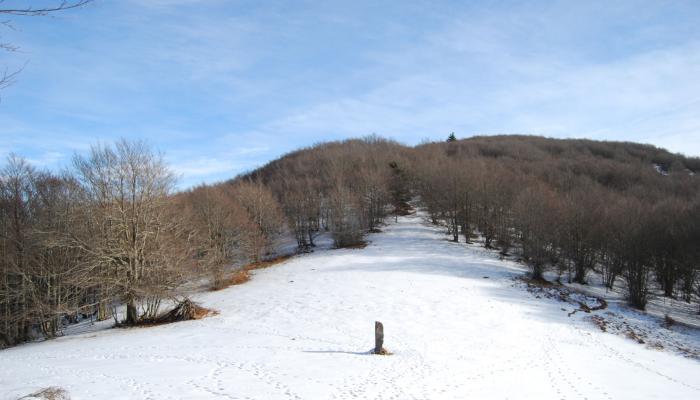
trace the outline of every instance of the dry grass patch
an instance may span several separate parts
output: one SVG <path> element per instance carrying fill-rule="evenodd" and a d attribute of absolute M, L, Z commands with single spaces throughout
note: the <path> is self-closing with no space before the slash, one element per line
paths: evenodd
<path fill-rule="evenodd" d="M 201 306 L 187 298 L 181 301 L 171 310 L 161 314 L 155 318 L 144 318 L 133 324 L 127 324 L 121 323 L 116 326 L 118 327 L 147 327 L 166 324 L 183 321 L 192 320 L 198 320 L 209 316 L 218 315 L 218 311 L 206 308 Z"/>
<path fill-rule="evenodd" d="M 639 334 L 634 330 L 630 327 L 628 325 L 626 333 L 625 331 L 624 335 L 628 338 L 633 340 L 640 344 L 644 344 L 645 342 Z"/>
<path fill-rule="evenodd" d="M 607 321 L 602 317 L 597 315 L 593 315 L 590 319 L 602 332 L 607 332 Z"/>
<path fill-rule="evenodd" d="M 59 387 L 48 387 L 32 394 L 19 398 L 19 400 L 70 400 L 70 396 L 67 391 Z"/>
<path fill-rule="evenodd" d="M 249 270 L 238 270 L 233 273 L 229 281 L 229 286 L 235 285 L 239 285 L 249 281 L 251 277 L 249 272 L 247 271 Z"/>
<path fill-rule="evenodd" d="M 232 286 L 244 284 L 249 281 L 252 277 L 249 271 L 260 269 L 267 268 L 285 261 L 292 257 L 294 255 L 285 255 L 266 260 L 250 263 L 233 272 L 227 277 L 222 277 L 213 282 L 210 288 L 211 291 L 218 291 Z"/>
<path fill-rule="evenodd" d="M 247 271 L 259 269 L 267 268 L 272 266 L 284 262 L 294 256 L 292 255 L 282 255 L 284 256 L 279 256 L 271 259 L 260 261 L 248 264 L 243 269 Z"/>
<path fill-rule="evenodd" d="M 167 323 L 190 320 L 198 320 L 208 316 L 218 314 L 215 311 L 201 306 L 187 298 L 184 299 L 184 300 L 177 304 L 177 306 L 170 311 L 158 317 L 156 321 L 160 323 Z"/>
<path fill-rule="evenodd" d="M 362 249 L 368 246 L 368 242 L 364 241 L 362 241 L 357 243 L 341 246 L 335 247 L 338 249 Z"/>
<path fill-rule="evenodd" d="M 216 291 L 224 289 L 235 285 L 239 285 L 249 281 L 251 277 L 247 269 L 241 269 L 237 270 L 230 274 L 230 276 L 219 279 L 210 287 L 210 291 Z"/>

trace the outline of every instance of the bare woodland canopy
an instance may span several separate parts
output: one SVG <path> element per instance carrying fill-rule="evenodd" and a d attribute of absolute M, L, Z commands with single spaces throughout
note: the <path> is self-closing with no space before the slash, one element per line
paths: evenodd
<path fill-rule="evenodd" d="M 259 169 L 224 183 L 175 193 L 175 178 L 160 156 L 142 142 L 119 141 L 112 146 L 94 147 L 88 155 L 76 156 L 69 172 L 59 174 L 38 170 L 19 157 L 11 155 L 0 172 L 0 346 L 11 345 L 40 335 L 50 337 L 60 333 L 62 326 L 83 316 L 110 318 L 118 305 L 126 305 L 125 324 L 155 318 L 163 301 L 179 297 L 184 283 L 206 276 L 213 288 L 222 285 L 231 266 L 259 261 L 272 254 L 274 240 L 286 234 L 295 238 L 300 252 L 311 250 L 319 233 L 328 232 L 339 247 L 361 244 L 365 233 L 379 228 L 389 214 L 405 212 L 407 200 L 417 199 L 435 223 L 444 225 L 454 241 L 482 238 L 485 246 L 519 255 L 531 268 L 533 279 L 541 279 L 544 270 L 555 270 L 561 278 L 584 283 L 592 270 L 602 273 L 607 286 L 625 286 L 631 304 L 643 309 L 653 288 L 664 295 L 697 302 L 700 286 L 700 182 L 694 174 L 700 171 L 700 159 L 684 157 L 647 145 L 579 140 L 559 140 L 525 136 L 479 137 L 410 147 L 374 137 L 322 144 L 293 152 Z"/>

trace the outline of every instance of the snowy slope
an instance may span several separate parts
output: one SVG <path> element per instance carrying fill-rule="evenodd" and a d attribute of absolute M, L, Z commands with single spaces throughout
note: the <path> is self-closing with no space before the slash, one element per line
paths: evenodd
<path fill-rule="evenodd" d="M 484 249 L 448 242 L 436 228 L 424 225 L 419 217 L 406 217 L 370 238 L 372 242 L 366 249 L 319 251 L 268 269 L 256 271 L 252 282 L 221 291 L 199 295 L 197 301 L 221 313 L 208 319 L 148 328 L 104 330 L 0 351 L 0 398 L 14 399 L 46 386 L 59 386 L 68 390 L 74 399 L 629 399 L 700 399 L 700 362 L 670 352 L 650 349 L 624 337 L 602 332 L 580 312 L 568 317 L 574 306 L 548 299 L 537 298 L 512 280 L 523 273 L 517 264 L 499 260 Z M 395 354 L 388 356 L 369 355 L 375 319 L 385 323 L 385 347 Z"/>

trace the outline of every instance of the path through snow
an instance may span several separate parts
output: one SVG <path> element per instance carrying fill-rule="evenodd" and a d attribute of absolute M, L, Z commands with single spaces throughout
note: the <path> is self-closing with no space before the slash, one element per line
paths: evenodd
<path fill-rule="evenodd" d="M 437 228 L 422 224 L 420 217 L 405 217 L 370 238 L 372 242 L 366 249 L 323 251 L 295 258 L 272 268 L 256 271 L 251 283 L 198 296 L 199 303 L 220 311 L 219 315 L 205 319 L 149 328 L 115 329 L 24 345 L 0 352 L 0 398 L 13 399 L 51 385 L 67 389 L 75 399 L 503 399 L 638 399 L 653 398 L 700 399 L 700 363 L 669 352 L 651 350 L 622 337 L 603 333 L 578 313 L 568 318 L 571 305 L 538 299 L 513 284 L 513 277 L 523 273 L 517 265 L 499 260 L 486 250 L 448 242 Z M 374 320 L 385 323 L 385 347 L 395 354 L 376 357 L 367 353 L 373 345 Z"/>

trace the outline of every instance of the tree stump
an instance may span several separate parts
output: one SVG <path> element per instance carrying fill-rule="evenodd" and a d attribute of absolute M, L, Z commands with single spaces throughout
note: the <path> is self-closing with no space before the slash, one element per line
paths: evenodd
<path fill-rule="evenodd" d="M 384 335 L 383 325 L 380 321 L 375 321 L 375 346 L 373 352 L 375 354 L 385 355 L 389 353 L 383 348 Z"/>

